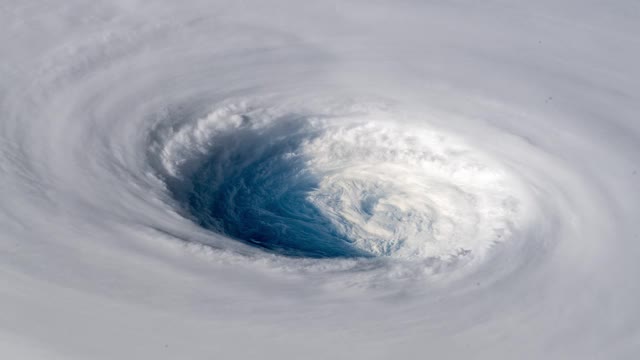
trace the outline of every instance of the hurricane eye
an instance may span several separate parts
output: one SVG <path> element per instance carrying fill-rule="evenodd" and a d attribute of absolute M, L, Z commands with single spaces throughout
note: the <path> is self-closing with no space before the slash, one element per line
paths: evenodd
<path fill-rule="evenodd" d="M 517 229 L 528 226 L 526 218 L 530 201 L 522 192 L 522 183 L 498 162 L 465 144 L 462 140 L 434 129 L 397 126 L 381 119 L 393 119 L 393 112 L 377 113 L 374 121 L 368 113 L 322 113 L 299 109 L 266 109 L 255 106 L 227 105 L 169 135 L 163 152 L 165 168 L 176 180 L 169 189 L 191 219 L 205 229 L 270 253 L 296 258 L 389 258 L 409 260 L 435 259 L 444 262 L 467 262 L 483 260 L 493 245 L 509 240 Z"/>

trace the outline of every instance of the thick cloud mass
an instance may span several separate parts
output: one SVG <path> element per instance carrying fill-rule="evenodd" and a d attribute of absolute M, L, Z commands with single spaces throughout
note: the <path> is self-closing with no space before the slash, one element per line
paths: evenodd
<path fill-rule="evenodd" d="M 0 2 L 0 301 L 0 356 L 13 359 L 210 359 L 214 358 L 355 359 L 636 359 L 640 354 L 640 230 L 640 41 L 640 5 L 635 1 L 346 1 L 328 4 L 290 1 L 7 1 Z"/>

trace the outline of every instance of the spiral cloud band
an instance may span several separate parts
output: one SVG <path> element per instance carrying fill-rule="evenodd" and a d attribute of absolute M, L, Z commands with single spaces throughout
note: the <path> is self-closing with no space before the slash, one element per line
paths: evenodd
<path fill-rule="evenodd" d="M 640 69 L 640 6 L 634 1 L 428 1 L 346 1 L 331 3 L 280 1 L 7 1 L 1 3 L 0 124 L 0 356 L 15 359 L 210 359 L 215 358 L 408 359 L 636 359 L 640 354 L 640 231 Z"/>

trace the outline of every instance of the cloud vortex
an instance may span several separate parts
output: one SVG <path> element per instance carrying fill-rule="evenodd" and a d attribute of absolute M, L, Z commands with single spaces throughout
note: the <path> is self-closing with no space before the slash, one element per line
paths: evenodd
<path fill-rule="evenodd" d="M 639 44 L 640 9 L 633 1 L 489 2 L 346 1 L 341 3 L 165 1 L 8 1 L 1 4 L 0 22 L 3 59 L 0 69 L 0 282 L 0 355 L 27 359 L 146 358 L 423 358 L 427 356 L 450 358 L 636 359 L 640 353 L 639 268 L 640 165 Z"/>

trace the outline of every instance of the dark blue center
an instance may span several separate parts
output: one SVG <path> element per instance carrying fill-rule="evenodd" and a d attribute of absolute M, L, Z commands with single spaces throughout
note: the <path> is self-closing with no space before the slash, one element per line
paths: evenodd
<path fill-rule="evenodd" d="M 340 234 L 328 219 L 312 204 L 307 199 L 307 195 L 318 187 L 318 179 L 309 172 L 306 165 L 307 159 L 299 152 L 302 141 L 315 137 L 314 131 L 305 130 L 305 121 L 282 121 L 271 127 L 257 130 L 247 127 L 237 129 L 215 140 L 207 160 L 191 176 L 187 189 L 178 194 L 197 223 L 206 228 L 263 249 L 287 256 L 320 258 L 370 256 L 352 245 L 351 241 Z"/>

